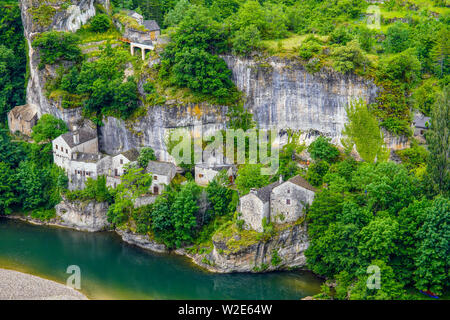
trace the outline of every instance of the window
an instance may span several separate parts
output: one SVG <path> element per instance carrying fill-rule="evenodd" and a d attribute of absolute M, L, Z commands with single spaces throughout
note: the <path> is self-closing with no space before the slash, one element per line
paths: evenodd
<path fill-rule="evenodd" d="M 203 174 L 199 174 L 198 176 L 199 178 L 203 178 L 205 176 Z"/>
<path fill-rule="evenodd" d="M 156 180 L 158 180 L 158 177 L 155 175 L 153 179 Z"/>
<path fill-rule="evenodd" d="M 56 145 L 56 150 L 58 150 L 58 145 Z"/>
<path fill-rule="evenodd" d="M 289 205 L 290 205 L 290 199 L 286 199 L 286 204 Z"/>
<path fill-rule="evenodd" d="M 123 159 L 120 159 L 120 163 L 122 166 L 123 163 Z"/>
<path fill-rule="evenodd" d="M 66 149 L 66 154 L 68 154 L 68 149 Z"/>
<path fill-rule="evenodd" d="M 290 193 L 290 189 L 287 189 L 287 193 L 289 194 Z"/>
<path fill-rule="evenodd" d="M 118 176 L 118 169 L 114 169 L 115 175 L 116 176 Z"/>

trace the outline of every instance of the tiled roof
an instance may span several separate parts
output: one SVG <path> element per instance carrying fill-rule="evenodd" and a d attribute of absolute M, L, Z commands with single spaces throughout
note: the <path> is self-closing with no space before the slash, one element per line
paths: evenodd
<path fill-rule="evenodd" d="M 299 175 L 298 175 L 294 177 L 288 180 L 288 181 L 311 191 L 316 192 L 316 188 L 307 182 L 304 178 Z"/>
<path fill-rule="evenodd" d="M 136 161 L 138 158 L 140 154 L 136 149 L 131 149 L 121 153 L 121 154 L 125 157 L 130 161 Z"/>
<path fill-rule="evenodd" d="M 272 190 L 280 184 L 279 182 L 275 182 L 273 183 L 268 185 L 264 187 L 260 188 L 256 190 L 256 196 L 264 202 L 266 202 L 270 200 L 270 197 Z"/>
<path fill-rule="evenodd" d="M 71 148 L 97 138 L 97 134 L 94 132 L 90 130 L 83 129 L 79 129 L 78 131 L 79 137 L 77 145 L 76 143 L 75 145 L 73 137 L 75 133 L 74 131 L 66 133 L 61 136 L 63 139 L 69 146 Z"/>
<path fill-rule="evenodd" d="M 413 122 L 415 127 L 418 128 L 428 128 L 426 124 L 430 122 L 430 117 L 427 117 L 421 114 L 416 114 L 415 113 Z"/>
<path fill-rule="evenodd" d="M 26 104 L 24 105 L 14 107 L 11 111 L 10 111 L 14 117 L 15 118 L 21 117 L 23 120 L 28 121 L 32 120 L 36 115 L 37 113 L 30 105 Z"/>
<path fill-rule="evenodd" d="M 160 30 L 160 28 L 158 24 L 155 20 L 144 20 L 143 23 L 144 27 L 150 31 L 155 31 Z"/>
<path fill-rule="evenodd" d="M 149 173 L 157 174 L 162 175 L 168 176 L 176 172 L 176 168 L 174 164 L 173 163 L 157 161 L 149 161 L 146 171 Z"/>

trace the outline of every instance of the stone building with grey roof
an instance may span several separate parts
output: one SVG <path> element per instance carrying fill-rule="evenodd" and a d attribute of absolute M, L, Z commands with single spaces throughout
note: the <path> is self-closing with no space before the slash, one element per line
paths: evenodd
<path fill-rule="evenodd" d="M 177 168 L 173 163 L 158 161 L 149 161 L 148 165 L 146 169 L 146 172 L 152 175 L 152 179 L 151 192 L 156 195 L 161 194 L 170 183 L 175 176 L 177 172 Z"/>
<path fill-rule="evenodd" d="M 305 208 L 311 204 L 314 198 L 315 188 L 308 183 L 305 179 L 300 176 L 296 176 L 284 182 L 280 181 L 258 189 L 252 189 L 250 193 L 240 198 L 239 210 L 241 215 L 240 219 L 244 220 L 244 228 L 251 229 L 261 232 L 263 231 L 263 218 L 267 223 L 282 224 L 296 221 L 305 214 Z"/>

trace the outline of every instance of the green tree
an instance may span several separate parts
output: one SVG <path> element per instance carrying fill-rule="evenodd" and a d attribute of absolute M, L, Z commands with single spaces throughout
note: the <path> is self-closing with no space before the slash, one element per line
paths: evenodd
<path fill-rule="evenodd" d="M 36 125 L 32 128 L 32 132 L 31 136 L 35 143 L 45 142 L 46 143 L 69 131 L 64 121 L 57 118 L 50 114 L 44 114 L 38 121 Z"/>
<path fill-rule="evenodd" d="M 346 107 L 347 116 L 349 120 L 347 124 L 345 124 L 343 135 L 347 137 L 342 140 L 342 142 L 347 151 L 351 151 L 354 145 L 361 158 L 370 163 L 377 161 L 382 161 L 387 159 L 388 153 L 384 145 L 384 138 L 379 126 L 376 118 L 369 111 L 365 102 L 361 100 L 352 102 Z"/>
<path fill-rule="evenodd" d="M 76 61 L 80 61 L 82 55 L 81 50 L 77 44 L 78 38 L 75 34 L 68 32 L 48 31 L 38 35 L 32 43 L 33 47 L 39 48 L 40 58 L 39 68 L 43 68 L 44 64 L 53 64 L 62 60 Z"/>
<path fill-rule="evenodd" d="M 448 86 L 447 86 L 441 95 L 439 95 L 433 108 L 431 117 L 430 130 L 426 133 L 426 138 L 428 145 L 428 150 L 430 151 L 427 163 L 427 170 L 438 192 L 448 194 L 450 189 L 450 109 L 449 94 L 450 90 Z"/>
<path fill-rule="evenodd" d="M 308 148 L 308 152 L 312 155 L 310 156 L 315 160 L 324 160 L 330 163 L 336 161 L 339 156 L 339 150 L 332 144 L 330 142 L 331 139 L 323 136 L 319 136 L 314 142 L 312 142 Z"/>
<path fill-rule="evenodd" d="M 416 287 L 421 290 L 429 290 L 434 293 L 441 294 L 448 290 L 450 281 L 449 271 L 450 261 L 450 200 L 441 196 L 434 199 L 432 206 L 427 208 L 424 223 L 417 236 L 421 239 L 418 251 L 418 255 L 415 262 L 417 268 L 415 275 Z"/>
<path fill-rule="evenodd" d="M 259 188 L 269 184 L 269 175 L 261 175 L 261 168 L 264 167 L 260 164 L 246 164 L 241 166 L 238 170 L 237 175 L 235 182 L 237 189 L 240 191 L 241 195 L 247 194 L 251 188 Z"/>
<path fill-rule="evenodd" d="M 392 26 L 388 28 L 384 42 L 383 40 L 383 45 L 387 53 L 397 53 L 401 52 L 405 50 L 410 46 L 411 42 L 411 32 L 408 24 L 401 22 L 395 22 Z"/>
<path fill-rule="evenodd" d="M 164 20 L 164 25 L 168 27 L 170 27 L 178 25 L 183 19 L 185 14 L 188 10 L 190 8 L 190 4 L 188 0 L 179 0 L 178 2 L 177 0 L 175 7 L 166 14 Z"/>
<path fill-rule="evenodd" d="M 90 23 L 89 27 L 93 32 L 100 33 L 106 32 L 111 26 L 111 20 L 108 15 L 104 14 L 98 14 L 96 15 L 90 19 Z"/>
<path fill-rule="evenodd" d="M 224 175 L 218 174 L 208 185 L 206 191 L 208 200 L 212 207 L 212 214 L 209 214 L 209 218 L 216 216 L 221 216 L 227 214 L 229 210 L 230 203 L 232 199 L 232 193 L 231 189 L 227 188 L 226 185 L 228 182 L 225 174 L 225 180 L 219 178 Z"/>
<path fill-rule="evenodd" d="M 175 243 L 178 248 L 183 244 L 193 242 L 197 226 L 197 220 L 196 216 L 198 212 L 199 208 L 197 201 L 198 196 L 200 192 L 200 188 L 193 182 L 189 182 L 184 186 L 181 189 L 176 195 L 171 210 L 173 214 Z"/>
<path fill-rule="evenodd" d="M 256 50 L 260 47 L 261 39 L 260 31 L 253 25 L 249 25 L 242 29 L 237 30 L 234 34 L 233 38 L 231 39 L 233 51 L 238 54 L 247 55 Z"/>
<path fill-rule="evenodd" d="M 140 154 L 137 160 L 140 167 L 142 168 L 146 168 L 148 165 L 149 161 L 153 161 L 157 159 L 156 158 L 155 153 L 153 149 L 149 147 L 145 147 L 140 150 Z"/>
<path fill-rule="evenodd" d="M 402 284 L 398 280 L 391 267 L 387 265 L 385 261 L 379 260 L 372 260 L 370 264 L 378 267 L 380 274 L 380 288 L 369 288 L 367 284 L 369 279 L 372 274 L 365 272 L 368 270 L 361 270 L 356 284 L 349 290 L 350 292 L 349 296 L 350 300 L 395 300 L 408 298 Z"/>
<path fill-rule="evenodd" d="M 368 63 L 368 60 L 361 49 L 358 42 L 356 40 L 352 40 L 346 45 L 337 47 L 332 50 L 333 64 L 333 68 L 337 71 L 342 73 L 346 73 L 354 70 L 357 68 L 361 67 L 365 68 Z"/>
<path fill-rule="evenodd" d="M 10 168 L 9 164 L 0 161 L 0 214 L 10 214 L 12 211 L 10 206 L 17 202 L 17 198 L 14 192 L 14 183 L 15 185 L 14 176 L 14 171 Z"/>
<path fill-rule="evenodd" d="M 24 75 L 19 73 L 20 68 L 19 64 L 20 60 L 15 57 L 14 51 L 0 44 L 0 121 L 3 122 L 6 118 L 7 112 L 17 103 L 22 101 L 23 91 L 18 88 L 18 85 L 23 84 Z"/>
<path fill-rule="evenodd" d="M 450 32 L 447 26 L 443 26 L 436 36 L 436 42 L 432 49 L 430 54 L 434 63 L 435 67 L 435 73 L 438 77 L 442 77 L 448 74 L 449 66 L 450 65 L 449 61 L 450 47 L 448 43 L 447 39 L 449 39 Z"/>

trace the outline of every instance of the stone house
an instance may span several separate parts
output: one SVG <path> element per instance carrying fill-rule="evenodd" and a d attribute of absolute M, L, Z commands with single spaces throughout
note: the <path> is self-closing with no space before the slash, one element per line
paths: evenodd
<path fill-rule="evenodd" d="M 228 177 L 230 183 L 233 183 L 234 179 L 234 169 L 232 165 L 222 165 L 210 166 L 206 164 L 200 164 L 195 166 L 195 182 L 200 185 L 205 186 L 211 182 L 217 174 L 223 170 L 225 170 Z"/>
<path fill-rule="evenodd" d="M 240 219 L 244 220 L 244 228 L 251 229 L 261 232 L 263 231 L 263 219 L 265 218 L 267 223 L 282 224 L 297 221 L 304 213 L 305 207 L 311 204 L 314 198 L 315 188 L 308 183 L 305 179 L 300 176 L 296 176 L 285 182 L 279 181 L 258 189 L 252 189 L 250 193 L 240 198 L 239 211 L 241 215 Z"/>
<path fill-rule="evenodd" d="M 421 113 L 415 113 L 414 116 L 412 124 L 414 128 L 414 136 L 418 141 L 422 143 L 426 143 L 425 137 L 425 133 L 428 129 L 431 118 L 426 116 Z"/>
<path fill-rule="evenodd" d="M 98 151 L 98 138 L 95 131 L 83 128 L 79 129 L 75 128 L 75 130 L 64 134 L 58 137 L 52 141 L 52 146 L 54 163 L 65 170 L 67 173 L 71 172 L 71 162 L 74 153 L 93 154 L 97 155 Z"/>
<path fill-rule="evenodd" d="M 139 152 L 135 149 L 131 149 L 111 157 L 111 163 L 106 171 L 107 181 L 107 185 L 114 188 L 121 183 L 121 176 L 125 173 L 124 166 L 130 163 L 136 162 L 139 156 Z"/>
<path fill-rule="evenodd" d="M 160 194 L 164 191 L 166 186 L 170 184 L 177 172 L 176 166 L 173 163 L 157 161 L 150 161 L 146 169 L 147 173 L 152 174 L 152 179 L 151 192 L 156 195 Z"/>
<path fill-rule="evenodd" d="M 150 40 L 155 41 L 158 39 L 161 33 L 160 28 L 158 24 L 155 20 L 144 20 L 142 24 L 148 31 L 150 35 Z"/>
<path fill-rule="evenodd" d="M 296 176 L 274 188 L 273 189 L 271 195 L 270 221 L 274 223 L 285 223 L 297 221 L 304 213 L 306 205 L 310 205 L 313 201 L 316 189 L 312 186 L 301 176 Z"/>
<path fill-rule="evenodd" d="M 26 105 L 17 106 L 12 109 L 7 115 L 8 121 L 8 125 L 11 132 L 14 133 L 18 131 L 27 136 L 31 136 L 32 131 L 32 127 L 37 124 L 38 118 L 37 112 L 30 104 L 24 104 Z"/>
<path fill-rule="evenodd" d="M 270 197 L 272 190 L 280 184 L 278 181 L 267 186 L 257 189 L 251 189 L 249 193 L 240 198 L 239 211 L 241 215 L 241 219 L 245 221 L 244 227 L 248 229 L 252 229 L 262 233 L 263 229 L 263 219 L 265 218 L 268 223 L 270 220 Z"/>
<path fill-rule="evenodd" d="M 111 157 L 109 156 L 98 153 L 96 154 L 79 152 L 75 152 L 72 154 L 72 158 L 70 162 L 70 171 L 67 171 L 68 176 L 69 180 L 69 190 L 77 190 L 84 189 L 87 178 L 97 179 L 99 175 L 104 175 L 106 170 L 111 162 Z"/>

